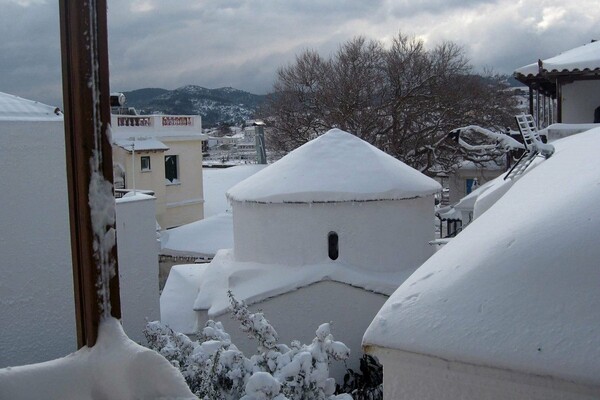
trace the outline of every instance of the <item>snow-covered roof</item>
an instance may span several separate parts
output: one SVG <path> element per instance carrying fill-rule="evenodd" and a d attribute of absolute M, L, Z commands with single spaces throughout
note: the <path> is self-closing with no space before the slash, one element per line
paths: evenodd
<path fill-rule="evenodd" d="M 275 163 L 230 189 L 227 194 L 229 199 L 239 201 L 269 203 L 299 203 L 386 200 L 394 200 L 427 196 L 441 190 L 441 186 L 435 181 L 355 136 L 338 129 L 333 129 L 296 149 Z"/>
<path fill-rule="evenodd" d="M 476 163 L 469 160 L 465 160 L 460 163 L 459 168 L 461 170 L 502 170 L 504 167 L 504 165 L 499 165 L 494 161 L 489 161 L 481 163 Z"/>
<path fill-rule="evenodd" d="M 592 72 L 600 70 L 600 41 L 596 41 L 584 45 L 564 52 L 556 56 L 541 61 L 541 66 L 537 62 L 518 68 L 515 72 L 516 75 L 527 77 L 534 77 L 540 75 L 540 72 L 547 73 L 576 72 Z"/>
<path fill-rule="evenodd" d="M 520 178 L 491 208 L 421 266 L 388 300 L 373 321 L 364 336 L 363 344 L 399 349 L 477 365 L 482 365 L 600 385 L 600 290 L 600 251 L 598 229 L 600 214 L 596 199 L 600 198 L 600 127 L 554 142 L 556 153 Z"/>
<path fill-rule="evenodd" d="M 132 151 L 132 145 L 135 151 L 164 151 L 169 150 L 169 147 L 162 142 L 158 140 L 149 138 L 138 138 L 134 140 L 128 139 L 118 139 L 114 141 L 114 144 L 130 152 Z"/>
<path fill-rule="evenodd" d="M 59 120 L 63 120 L 63 114 L 55 107 L 34 101 L 25 99 L 12 95 L 6 93 L 0 92 L 0 120 L 7 121 L 20 121 Z"/>
<path fill-rule="evenodd" d="M 204 214 L 205 218 L 211 216 L 223 213 L 231 210 L 225 194 L 233 186 L 266 167 L 266 165 L 260 164 L 244 164 L 226 168 L 203 168 L 203 184 L 204 188 L 203 192 L 205 201 L 204 206 Z"/>
<path fill-rule="evenodd" d="M 540 135 L 545 135 L 549 143 L 551 143 L 557 140 L 598 127 L 600 127 L 600 124 L 596 123 L 574 123 L 570 124 L 566 123 L 556 123 L 550 125 L 539 132 Z"/>
<path fill-rule="evenodd" d="M 213 318 L 227 311 L 229 304 L 227 291 L 232 290 L 239 299 L 251 304 L 276 296 L 325 280 L 337 281 L 378 293 L 389 295 L 406 279 L 410 271 L 403 270 L 392 273 L 381 273 L 360 269 L 354 266 L 338 262 L 326 262 L 315 265 L 304 265 L 300 268 L 284 265 L 263 264 L 251 262 L 237 262 L 233 256 L 233 250 L 228 249 L 219 251 L 210 264 L 196 264 L 174 266 L 161 296 L 161 311 L 165 322 L 175 329 L 187 330 L 193 333 L 195 316 L 190 306 L 195 310 L 208 310 L 209 317 Z M 168 303 L 167 298 L 175 300 Z"/>
<path fill-rule="evenodd" d="M 451 206 L 447 206 L 437 211 L 436 215 L 443 220 L 461 220 L 462 218 L 462 213 Z"/>
<path fill-rule="evenodd" d="M 120 198 L 116 198 L 115 201 L 117 203 L 122 203 L 135 202 L 139 201 L 155 199 L 155 197 L 146 193 L 143 193 L 143 191 L 131 191 L 126 193 Z"/>
<path fill-rule="evenodd" d="M 213 257 L 219 249 L 233 248 L 233 222 L 231 213 L 222 213 L 198 221 L 165 231 L 161 233 L 161 254 L 166 254 L 175 256 L 180 255 L 190 255 L 202 257 Z"/>
<path fill-rule="evenodd" d="M 468 194 L 459 200 L 453 207 L 458 210 L 472 211 L 476 202 L 477 198 L 490 188 L 495 180 L 491 180 L 478 187 Z M 504 179 L 504 174 L 496 178 L 495 178 L 496 179 Z"/>

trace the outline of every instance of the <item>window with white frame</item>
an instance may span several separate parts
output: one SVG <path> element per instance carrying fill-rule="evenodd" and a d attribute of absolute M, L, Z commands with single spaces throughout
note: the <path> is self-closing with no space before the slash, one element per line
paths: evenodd
<path fill-rule="evenodd" d="M 166 155 L 165 158 L 165 176 L 167 184 L 172 183 L 177 183 L 179 182 L 178 159 L 178 155 Z"/>
<path fill-rule="evenodd" d="M 150 156 L 141 156 L 140 159 L 141 171 L 144 172 L 151 171 L 151 163 Z"/>

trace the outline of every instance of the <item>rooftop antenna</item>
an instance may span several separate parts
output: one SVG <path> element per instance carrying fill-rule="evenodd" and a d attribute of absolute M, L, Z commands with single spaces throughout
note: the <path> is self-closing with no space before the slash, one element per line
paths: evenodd
<path fill-rule="evenodd" d="M 504 177 L 504 180 L 513 179 L 521 175 L 539 154 L 548 159 L 554 152 L 554 146 L 544 143 L 540 137 L 536 127 L 535 120 L 531 114 L 523 114 L 515 117 L 516 119 L 519 130 L 523 138 L 523 143 L 525 147 L 525 151 L 523 154 L 515 164 Z"/>
<path fill-rule="evenodd" d="M 136 195 L 136 191 L 135 174 L 135 138 L 136 137 L 132 138 L 132 144 L 131 148 L 132 152 L 132 178 L 133 194 Z"/>

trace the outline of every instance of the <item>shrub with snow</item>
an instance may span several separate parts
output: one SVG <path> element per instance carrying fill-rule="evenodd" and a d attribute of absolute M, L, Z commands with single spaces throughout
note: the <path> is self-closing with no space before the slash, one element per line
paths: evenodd
<path fill-rule="evenodd" d="M 249 359 L 234 345 L 220 322 L 208 321 L 202 331 L 198 333 L 198 341 L 193 341 L 184 334 L 178 333 L 156 321 L 148 323 L 144 332 L 150 347 L 164 356 L 175 366 L 180 369 L 192 391 L 201 399 L 246 400 L 347 400 L 353 397 L 344 394 L 335 396 L 335 380 L 329 377 L 329 362 L 333 360 L 346 360 L 351 352 L 342 342 L 335 341 L 327 323 L 320 325 L 311 344 L 304 345 L 295 340 L 289 346 L 278 343 L 278 334 L 262 313 L 251 313 L 243 302 L 239 301 L 229 292 L 232 315 L 240 322 L 241 328 L 249 337 L 256 339 L 258 352 Z"/>
<path fill-rule="evenodd" d="M 339 392 L 351 394 L 354 400 L 383 400 L 383 367 L 376 358 L 365 353 L 360 360 L 360 369 L 359 373 L 349 368 L 345 375 L 343 385 L 339 386 L 337 390 Z"/>

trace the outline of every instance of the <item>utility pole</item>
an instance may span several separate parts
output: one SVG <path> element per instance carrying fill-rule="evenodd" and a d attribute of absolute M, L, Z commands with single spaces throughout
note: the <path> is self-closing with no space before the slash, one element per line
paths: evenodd
<path fill-rule="evenodd" d="M 64 114 L 72 254 L 78 347 L 93 346 L 96 342 L 100 321 L 110 316 L 121 318 L 115 230 L 115 209 L 114 200 L 111 144 L 109 138 L 110 117 L 107 33 L 107 11 L 106 0 L 60 0 L 61 53 L 62 57 Z"/>

